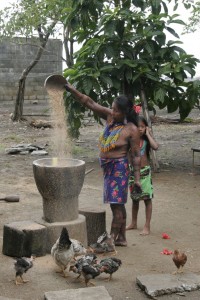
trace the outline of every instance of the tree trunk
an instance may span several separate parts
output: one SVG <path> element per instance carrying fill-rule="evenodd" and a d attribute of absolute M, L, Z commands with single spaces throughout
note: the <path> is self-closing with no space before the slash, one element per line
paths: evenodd
<path fill-rule="evenodd" d="M 66 56 L 66 63 L 68 68 L 70 68 L 74 65 L 73 56 L 73 46 L 74 42 L 72 38 L 71 37 L 71 29 L 69 26 L 66 28 L 64 28 L 64 45 Z"/>
<path fill-rule="evenodd" d="M 25 88 L 26 79 L 28 75 L 30 72 L 39 61 L 43 53 L 47 43 L 48 39 L 53 28 L 55 27 L 56 23 L 57 22 L 53 22 L 49 27 L 49 29 L 48 33 L 44 36 L 41 31 L 41 26 L 38 26 L 38 31 L 40 43 L 40 46 L 35 57 L 31 62 L 28 67 L 24 69 L 19 80 L 19 82 L 17 94 L 15 104 L 15 106 L 12 118 L 13 121 L 17 121 L 21 120 L 23 113 L 24 98 Z"/>
<path fill-rule="evenodd" d="M 127 81 L 125 77 L 124 76 L 123 89 L 123 94 L 127 96 L 126 97 L 129 99 L 127 100 L 133 101 L 134 98 L 133 93 L 133 88 L 131 84 Z"/>
<path fill-rule="evenodd" d="M 20 120 L 23 114 L 24 95 L 25 90 L 25 86 L 26 76 L 24 76 L 22 75 L 19 81 L 19 83 L 17 95 L 15 105 L 15 109 L 12 118 L 13 121 L 17 121 Z"/>
<path fill-rule="evenodd" d="M 151 128 L 153 134 L 151 119 L 150 118 L 148 109 L 148 105 L 145 93 L 142 82 L 141 84 L 141 100 L 143 112 L 144 116 L 147 121 L 149 127 Z M 151 159 L 152 157 L 153 168 L 155 172 L 159 172 L 159 167 L 160 169 L 159 165 L 155 150 L 152 150 L 151 148 Z"/>

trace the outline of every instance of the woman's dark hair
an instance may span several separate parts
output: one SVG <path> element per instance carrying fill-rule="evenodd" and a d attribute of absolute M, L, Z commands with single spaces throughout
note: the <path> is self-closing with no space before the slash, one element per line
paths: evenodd
<path fill-rule="evenodd" d="M 150 158 L 150 147 L 151 149 L 149 141 L 146 135 L 146 134 L 143 136 L 144 140 L 148 141 L 147 142 L 147 148 L 146 149 L 147 157 Z M 145 126 L 148 126 L 148 123 L 146 119 L 142 116 L 138 116 L 138 123 L 141 122 L 145 124 Z"/>
<path fill-rule="evenodd" d="M 116 96 L 115 100 L 114 100 L 117 105 L 117 106 L 122 113 L 125 113 L 127 121 L 127 122 L 131 122 L 137 126 L 138 126 L 138 114 L 134 111 L 133 106 L 133 102 L 129 100 L 128 99 L 125 95 L 121 95 L 117 97 Z"/>

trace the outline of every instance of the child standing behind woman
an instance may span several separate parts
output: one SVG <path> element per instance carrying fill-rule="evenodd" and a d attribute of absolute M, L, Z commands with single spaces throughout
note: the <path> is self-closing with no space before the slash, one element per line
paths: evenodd
<path fill-rule="evenodd" d="M 132 221 L 130 225 L 126 227 L 126 230 L 137 229 L 137 219 L 139 208 L 139 204 L 140 200 L 144 200 L 145 205 L 146 217 L 146 222 L 142 231 L 139 235 L 146 235 L 150 234 L 150 224 L 152 213 L 152 207 L 153 189 L 151 175 L 151 168 L 149 163 L 149 159 L 150 149 L 157 150 L 158 146 L 157 142 L 153 139 L 150 128 L 149 129 L 148 124 L 144 117 L 138 116 L 138 127 L 140 135 L 140 147 L 141 161 L 140 180 L 142 191 L 142 193 L 137 192 L 134 186 L 134 171 L 132 166 L 130 166 L 129 186 L 132 202 Z"/>

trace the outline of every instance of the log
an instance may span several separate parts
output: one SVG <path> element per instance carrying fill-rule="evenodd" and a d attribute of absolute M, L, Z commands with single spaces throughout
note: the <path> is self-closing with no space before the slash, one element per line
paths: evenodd
<path fill-rule="evenodd" d="M 87 209 L 81 209 L 80 208 L 79 213 L 85 216 L 86 220 L 86 224 L 88 241 L 88 245 L 90 245 L 97 242 L 98 237 L 103 234 L 106 230 L 106 214 L 105 210 L 97 209 L 85 208 Z"/>

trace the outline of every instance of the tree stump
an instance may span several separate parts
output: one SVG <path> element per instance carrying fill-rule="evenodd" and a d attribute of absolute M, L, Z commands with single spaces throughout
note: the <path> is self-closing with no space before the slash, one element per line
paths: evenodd
<path fill-rule="evenodd" d="M 83 209 L 79 210 L 79 213 L 85 216 L 86 220 L 86 224 L 88 241 L 88 245 L 90 245 L 97 242 L 98 237 L 103 234 L 106 230 L 106 212 L 105 210 L 86 208 L 87 209 Z"/>

